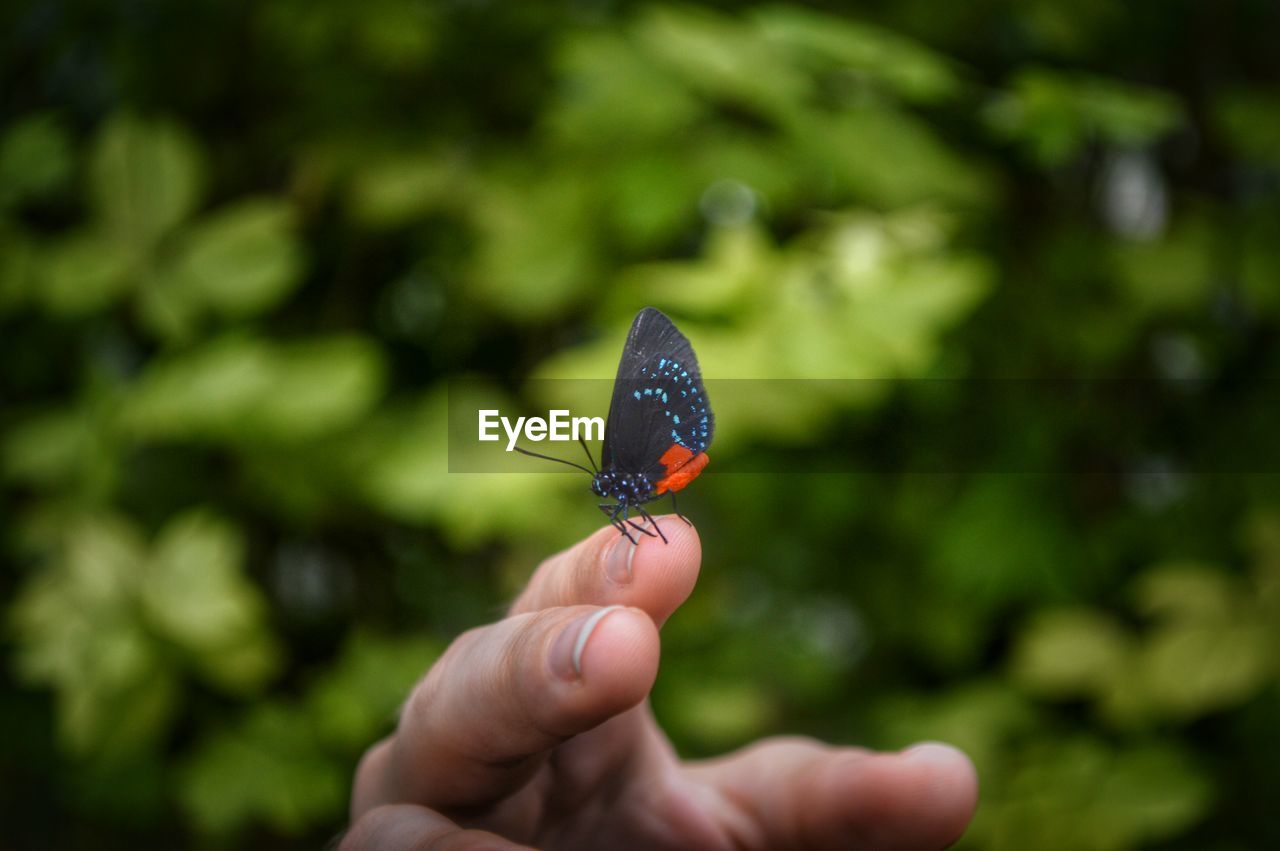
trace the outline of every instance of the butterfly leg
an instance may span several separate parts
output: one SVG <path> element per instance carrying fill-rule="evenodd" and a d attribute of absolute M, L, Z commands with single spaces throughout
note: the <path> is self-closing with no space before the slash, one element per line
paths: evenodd
<path fill-rule="evenodd" d="M 693 526 L 692 522 L 682 514 L 679 511 L 676 500 L 676 495 L 675 491 L 668 491 L 671 498 L 672 509 L 673 513 L 687 524 Z"/>
<path fill-rule="evenodd" d="M 650 537 L 661 537 L 660 529 L 657 534 L 652 530 L 649 529 L 644 525 L 639 524 L 629 518 L 630 505 L 624 513 L 624 520 L 634 529 Z M 649 517 L 642 508 L 636 507 L 647 519 Z"/>
<path fill-rule="evenodd" d="M 662 540 L 664 544 L 669 543 L 667 539 L 658 525 L 643 507 L 637 505 L 637 509 L 648 524 L 652 524 L 658 535 Z"/>
<path fill-rule="evenodd" d="M 627 537 L 632 544 L 639 544 L 627 528 L 623 521 L 618 519 L 618 515 L 625 507 L 621 504 L 616 505 L 604 504 L 597 505 L 609 518 L 610 523 L 618 529 L 620 533 Z"/>

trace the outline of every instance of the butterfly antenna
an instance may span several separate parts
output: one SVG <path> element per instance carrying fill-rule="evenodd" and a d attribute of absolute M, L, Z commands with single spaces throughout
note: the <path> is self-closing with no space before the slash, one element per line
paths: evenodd
<path fill-rule="evenodd" d="M 591 464 L 594 471 L 593 475 L 597 475 L 599 473 L 599 469 L 592 455 L 584 438 L 580 436 L 579 440 Z"/>
<path fill-rule="evenodd" d="M 533 452 L 517 446 L 513 447 L 515 451 L 528 456 L 564 464 L 574 467 L 587 473 L 594 476 L 595 472 L 579 464 L 569 461 Z"/>

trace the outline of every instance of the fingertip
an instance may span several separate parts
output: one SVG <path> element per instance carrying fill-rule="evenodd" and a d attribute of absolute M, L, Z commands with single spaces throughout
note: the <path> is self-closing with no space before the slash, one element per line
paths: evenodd
<path fill-rule="evenodd" d="M 839 790 L 831 804 L 845 812 L 847 826 L 867 847 L 888 849 L 943 848 L 962 836 L 976 809 L 978 790 L 977 774 L 972 763 L 964 753 L 948 745 L 927 741 L 896 754 L 854 754 L 834 767 L 841 779 L 830 784 L 830 788 Z"/>
<path fill-rule="evenodd" d="M 697 582 L 701 563 L 701 543 L 696 529 L 674 515 L 663 515 L 654 518 L 654 523 L 666 538 L 645 536 L 634 545 L 624 540 L 620 541 L 616 550 L 606 554 L 606 560 L 612 555 L 616 562 L 624 553 L 628 559 L 627 570 L 630 598 L 627 603 L 644 609 L 660 625 L 690 596 Z"/>
<path fill-rule="evenodd" d="M 915 781 L 925 806 L 932 812 L 939 832 L 948 842 L 955 841 L 964 831 L 976 810 L 979 794 L 979 780 L 975 766 L 967 754 L 955 747 L 941 742 L 923 742 L 906 749 L 900 757 L 918 772 Z"/>

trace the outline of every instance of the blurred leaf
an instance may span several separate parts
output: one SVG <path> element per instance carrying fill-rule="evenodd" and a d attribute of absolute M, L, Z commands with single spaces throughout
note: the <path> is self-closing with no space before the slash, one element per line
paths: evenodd
<path fill-rule="evenodd" d="M 222 835 L 260 820 L 285 833 L 295 834 L 336 812 L 342 805 L 346 789 L 345 770 L 317 749 L 313 734 L 306 721 L 276 704 L 265 704 L 253 711 L 245 722 L 236 729 L 216 735 L 202 745 L 186 765 L 180 791 L 183 806 L 201 829 Z"/>
<path fill-rule="evenodd" d="M 412 153 L 375 160 L 362 167 L 353 178 L 350 189 L 350 207 L 352 216 L 360 223 L 373 228 L 390 228 L 412 223 L 427 213 L 442 207 L 449 208 L 460 202 L 459 193 L 466 188 L 465 162 L 460 157 L 446 152 Z"/>
<path fill-rule="evenodd" d="M 1036 730 L 1038 719 L 1035 711 L 1018 691 L 1001 682 L 971 680 L 940 695 L 893 695 L 877 699 L 873 712 L 880 734 L 877 746 L 898 749 L 920 741 L 944 741 L 961 749 L 973 760 L 984 783 L 998 782 L 1006 755 Z"/>
<path fill-rule="evenodd" d="M 1259 313 L 1275 316 L 1280 314 L 1280 291 L 1273 283 L 1280 279 L 1280 216 L 1274 207 L 1264 206 L 1253 211 L 1242 224 L 1237 233 L 1239 240 L 1240 286 L 1243 298 L 1248 306 Z"/>
<path fill-rule="evenodd" d="M 1247 159 L 1275 168 L 1280 167 L 1280 96 L 1273 90 L 1262 88 L 1238 88 L 1230 91 L 1222 92 L 1212 100 L 1213 117 L 1228 143 Z"/>
<path fill-rule="evenodd" d="M 497 312 L 524 319 L 554 315 L 582 292 L 597 272 L 598 252 L 592 239 L 583 237 L 591 231 L 590 176 L 562 172 L 525 185 L 493 184 L 475 208 L 480 239 L 471 275 L 473 286 L 470 291 Z"/>
<path fill-rule="evenodd" d="M 382 363 L 380 350 L 367 340 L 357 337 L 331 337 L 312 341 L 275 344 L 243 337 L 226 337 L 186 354 L 156 360 L 142 377 L 121 414 L 126 425 L 137 434 L 158 438 L 198 438 L 233 441 L 283 441 L 318 437 L 348 427 L 368 410 L 382 390 Z"/>
<path fill-rule="evenodd" d="M 203 180 L 203 166 L 197 145 L 187 132 L 172 122 L 119 114 L 102 126 L 91 155 L 92 198 L 103 225 L 123 251 L 136 255 L 145 251 L 191 213 L 200 198 Z"/>
<path fill-rule="evenodd" d="M 633 250 L 656 250 L 690 226 L 696 217 L 699 194 L 706 188 L 705 176 L 692 160 L 675 158 L 664 152 L 638 153 L 613 169 L 603 178 L 608 181 L 604 187 L 609 216 L 619 239 Z"/>
<path fill-rule="evenodd" d="M 561 97 L 551 103 L 546 119 L 546 129 L 553 140 L 571 149 L 611 150 L 612 146 L 625 145 L 642 157 L 646 146 L 663 141 L 691 125 L 704 113 L 704 108 L 674 73 L 659 63 L 631 39 L 615 33 L 593 31 L 574 34 L 562 42 L 555 60 L 561 77 L 566 81 Z"/>
<path fill-rule="evenodd" d="M 169 651 L 170 641 L 193 652 L 192 664 L 213 680 L 237 689 L 259 684 L 277 660 L 263 621 L 265 612 L 255 591 L 238 575 L 240 553 L 232 531 L 220 521 L 198 513 L 178 519 L 165 529 L 152 552 L 129 522 L 110 515 L 85 516 L 63 531 L 50 565 L 31 580 L 16 601 L 11 614 L 20 640 L 19 668 L 24 678 L 57 691 L 60 731 L 69 750 L 120 759 L 148 747 L 166 732 L 179 700 L 182 662 Z M 256 644 L 262 657 L 253 667 L 229 667 L 228 660 L 243 659 L 243 650 Z"/>
<path fill-rule="evenodd" d="M 358 752 L 395 723 L 397 712 L 409 695 L 414 684 L 423 676 L 443 650 L 439 642 L 423 637 L 398 637 L 380 636 L 357 632 L 349 637 L 337 661 L 323 674 L 309 691 L 306 704 L 318 734 L 328 746 L 354 753 Z"/>
<path fill-rule="evenodd" d="M 632 292 L 645 293 L 647 298 L 672 310 L 685 313 L 720 313 L 740 307 L 758 291 L 769 286 L 778 274 L 778 256 L 767 236 L 755 227 L 718 228 L 710 233 L 702 257 L 689 261 L 636 265 L 622 274 L 620 286 Z"/>
<path fill-rule="evenodd" d="M 578 476 L 554 475 L 541 468 L 530 467 L 528 473 L 501 474 L 469 472 L 464 458 L 459 458 L 459 469 L 453 470 L 448 438 L 448 408 L 444 392 L 436 392 L 412 405 L 390 410 L 365 425 L 344 451 L 343 460 L 363 498 L 378 509 L 411 522 L 435 521 L 460 546 L 474 546 L 496 533 L 512 537 L 545 531 L 545 517 L 555 513 L 554 499 L 569 479 L 575 483 L 583 500 L 588 498 L 586 488 Z"/>
<path fill-rule="evenodd" d="M 136 591 L 145 559 L 145 544 L 131 524 L 111 515 L 78 517 L 57 542 L 61 547 L 55 563 L 47 570 L 36 574 L 15 606 L 14 616 L 20 628 L 35 637 L 22 668 L 31 674 L 49 678 L 71 677 L 82 660 L 62 652 L 86 649 L 62 640 L 71 637 L 80 617 L 91 619 L 98 614 L 113 615 L 126 607 Z"/>
<path fill-rule="evenodd" d="M 1172 94 L 1157 89 L 1086 74 L 1057 72 L 1042 67 L 1019 71 L 1012 80 L 1009 93 L 998 98 L 991 104 L 987 116 L 990 126 L 1000 135 L 1020 142 L 1037 161 L 1049 166 L 1060 165 L 1077 156 L 1087 143 L 1102 141 L 1130 148 L 1150 144 L 1177 127 L 1183 120 L 1182 106 Z"/>
<path fill-rule="evenodd" d="M 1139 662 L 1144 684 L 1156 706 L 1177 717 L 1193 717 L 1236 705 L 1252 696 L 1275 677 L 1273 631 L 1263 624 L 1244 620 L 1235 622 L 1186 623 L 1166 625 L 1153 633 L 1146 643 Z"/>
<path fill-rule="evenodd" d="M 717 682 L 704 677 L 695 682 L 684 683 L 681 687 L 664 690 L 662 699 L 655 709 L 664 726 L 672 731 L 672 735 L 699 742 L 702 747 L 715 751 L 743 744 L 768 729 L 780 710 L 775 699 L 762 685 L 745 682 Z"/>
<path fill-rule="evenodd" d="M 33 113 L 22 118 L 11 126 L 0 140 L 0 212 L 31 198 L 41 196 L 62 188 L 67 182 L 73 170 L 73 154 L 72 143 L 62 122 L 51 113 Z"/>
<path fill-rule="evenodd" d="M 1108 851 L 1132 847 L 1178 834 L 1204 817 L 1212 793 L 1205 779 L 1176 746 L 1156 744 L 1117 752 L 1092 739 L 1078 737 L 1062 741 L 1044 740 L 1027 755 L 999 798 L 987 799 L 988 813 L 981 832 L 975 827 L 974 833 L 994 849 L 1036 848 L 1052 851 L 1074 849 L 1081 851 Z"/>
<path fill-rule="evenodd" d="M 1214 259 L 1218 232 L 1209 215 L 1201 213 L 1182 216 L 1175 221 L 1171 229 L 1158 240 L 1146 242 L 1127 241 L 1112 243 L 1111 253 L 1122 292 L 1139 310 L 1152 311 L 1193 309 L 1207 303 L 1220 282 L 1215 272 Z"/>
<path fill-rule="evenodd" d="M 1060 521 L 1018 477 L 990 475 L 976 479 L 942 522 L 933 545 L 934 554 L 930 564 L 930 577 L 944 593 L 965 601 L 966 605 L 992 608 L 1017 599 L 1052 600 L 1066 591 L 1078 560 L 1070 554 L 1070 535 L 1059 526 Z"/>
<path fill-rule="evenodd" d="M 65 483 L 102 460 L 98 455 L 104 451 L 95 434 L 93 421 L 80 410 L 51 411 L 16 424 L 4 437 L 3 450 L 3 470 L 6 477 L 45 486 Z"/>
<path fill-rule="evenodd" d="M 1015 647 L 1011 663 L 1011 674 L 1015 681 L 1032 692 L 1056 699 L 1097 696 L 1105 692 L 1118 680 L 1129 675 L 1134 651 L 1132 640 L 1114 619 L 1100 612 L 1082 609 L 1041 611 L 1024 629 Z"/>
<path fill-rule="evenodd" d="M 212 680 L 236 692 L 254 690 L 276 672 L 280 655 L 266 630 L 266 606 L 259 592 L 243 575 L 244 543 L 235 526 L 206 512 L 192 511 L 173 519 L 162 531 L 155 544 L 142 590 L 141 602 L 149 622 L 169 640 L 188 652 Z"/>
<path fill-rule="evenodd" d="M 50 566 L 33 577 L 14 601 L 11 614 L 18 639 L 17 667 L 22 679 L 54 689 L 58 699 L 58 727 L 65 746 L 75 753 L 127 753 L 150 743 L 163 729 L 173 709 L 175 693 L 167 665 L 134 618 L 132 608 L 146 560 L 145 544 L 130 524 L 109 515 L 83 517 L 65 531 Z"/>
<path fill-rule="evenodd" d="M 195 313 L 205 309 L 231 317 L 254 315 L 276 306 L 299 282 L 303 256 L 293 232 L 293 211 L 285 201 L 263 198 L 240 201 L 199 221 L 183 235 L 172 264 L 162 284 L 168 291 L 167 300 L 174 311 Z"/>
<path fill-rule="evenodd" d="M 0 318 L 20 309 L 30 296 L 38 273 L 37 251 L 30 241 L 22 235 L 0 229 Z"/>
<path fill-rule="evenodd" d="M 956 94 L 960 82 L 950 62 L 919 43 L 891 31 L 862 22 L 789 6 L 770 6 L 757 11 L 756 19 L 769 40 L 780 43 L 797 52 L 810 64 L 832 62 L 839 71 L 854 75 L 864 75 L 887 86 L 892 91 L 905 99 L 931 103 L 950 98 Z"/>
<path fill-rule="evenodd" d="M 780 116 L 791 112 L 806 93 L 807 81 L 756 29 L 730 17 L 692 7 L 651 7 L 637 25 L 636 36 L 643 50 L 702 95 L 729 103 L 754 108 L 764 115 Z"/>
<path fill-rule="evenodd" d="M 251 709 L 245 718 L 203 743 L 185 766 L 182 796 L 184 807 L 204 829 L 223 834 L 261 821 L 287 833 L 297 833 L 328 818 L 346 796 L 346 779 L 353 757 L 395 722 L 396 711 L 443 648 L 427 638 L 404 637 L 394 638 L 355 633 L 348 638 L 336 662 L 310 685 L 305 696 L 296 707 L 267 702 Z"/>
<path fill-rule="evenodd" d="M 134 258 L 122 249 L 122 244 L 107 233 L 80 231 L 44 247 L 41 258 L 42 268 L 33 296 L 54 314 L 75 316 L 102 310 L 123 296 L 134 283 L 132 276 Z"/>
<path fill-rule="evenodd" d="M 791 116 L 786 130 L 798 153 L 824 184 L 830 182 L 859 200 L 884 207 L 928 201 L 942 201 L 973 204 L 984 202 L 991 189 L 978 164 L 967 162 L 943 143 L 923 120 L 887 105 L 864 105 L 830 117 L 803 113 Z"/>
<path fill-rule="evenodd" d="M 1170 563 L 1150 569 L 1141 576 L 1136 585 L 1135 594 L 1138 610 L 1145 615 L 1164 619 L 1217 620 L 1233 620 L 1240 614 L 1239 592 L 1230 578 L 1211 566 L 1185 563 Z"/>

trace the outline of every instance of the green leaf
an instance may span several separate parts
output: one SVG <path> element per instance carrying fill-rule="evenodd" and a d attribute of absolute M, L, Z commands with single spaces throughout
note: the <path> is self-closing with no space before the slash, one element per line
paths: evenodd
<path fill-rule="evenodd" d="M 1216 256 L 1219 234 L 1212 211 L 1193 211 L 1178 218 L 1170 229 L 1160 239 L 1148 242 L 1118 241 L 1110 243 L 1112 263 L 1121 293 L 1141 312 L 1183 311 L 1204 309 L 1214 295 L 1218 282 Z"/>
<path fill-rule="evenodd" d="M 1148 616 L 1166 619 L 1221 622 L 1235 619 L 1239 615 L 1241 606 L 1241 591 L 1231 577 L 1220 569 L 1211 566 L 1186 563 L 1170 563 L 1147 570 L 1136 584 L 1135 594 L 1138 610 Z"/>
<path fill-rule="evenodd" d="M 1244 618 L 1204 623 L 1179 623 L 1159 628 L 1146 642 L 1139 660 L 1139 674 L 1152 703 L 1174 717 L 1189 718 L 1237 706 L 1250 698 L 1276 677 L 1273 631 L 1268 624 Z"/>
<path fill-rule="evenodd" d="M 411 224 L 433 210 L 452 207 L 460 201 L 466 184 L 465 161 L 446 152 L 424 154 L 406 154 L 388 157 L 365 164 L 353 177 L 350 188 L 349 205 L 352 216 L 361 224 L 375 228 L 390 228 Z"/>
<path fill-rule="evenodd" d="M 1212 796 L 1212 788 L 1208 779 L 1178 747 L 1151 745 L 1136 748 L 1120 755 L 1099 792 L 1099 798 L 1109 803 L 1108 818 L 1103 818 L 1099 826 L 1102 831 L 1113 830 L 1116 836 L 1128 835 L 1149 842 L 1178 835 L 1196 823 L 1207 814 Z"/>
<path fill-rule="evenodd" d="M 380 349 L 359 337 L 337 337 L 279 345 L 239 336 L 219 339 L 188 353 L 153 361 L 123 405 L 122 423 L 137 435 L 158 438 L 198 438 L 236 442 L 281 441 L 321 437 L 349 426 L 373 405 L 381 391 L 383 368 Z"/>
<path fill-rule="evenodd" d="M 773 724 L 779 711 L 777 696 L 762 684 L 743 681 L 723 682 L 701 677 L 695 682 L 688 682 L 664 689 L 656 709 L 674 734 L 716 750 L 739 745 L 759 735 Z"/>
<path fill-rule="evenodd" d="M 769 41 L 784 45 L 812 64 L 819 62 L 833 66 L 824 70 L 839 70 L 867 76 L 883 84 L 895 94 L 908 100 L 931 103 L 947 99 L 958 93 L 959 83 L 955 70 L 948 60 L 919 43 L 886 29 L 859 21 L 790 6 L 769 6 L 757 11 L 755 17 Z"/>
<path fill-rule="evenodd" d="M 1266 316 L 1280 315 L 1280 289 L 1273 284 L 1280 279 L 1280 210 L 1273 204 L 1259 206 L 1249 211 L 1238 228 L 1239 248 L 1238 256 L 1241 294 L 1248 308 Z"/>
<path fill-rule="evenodd" d="M 617 33 L 591 30 L 567 37 L 558 50 L 556 65 L 564 82 L 559 97 L 552 102 L 545 120 L 549 136 L 559 145 L 570 150 L 613 151 L 634 149 L 639 156 L 692 126 L 707 109 L 677 75 L 650 56 L 636 40 Z M 626 169 L 631 157 L 617 159 L 617 167 Z"/>
<path fill-rule="evenodd" d="M 1032 736 L 1037 728 L 1038 718 L 1033 706 L 1019 691 L 1003 681 L 976 679 L 959 683 L 941 693 L 894 695 L 877 699 L 873 711 L 877 729 L 882 731 L 875 744 L 888 748 L 900 748 L 925 740 L 947 742 L 963 750 L 973 760 L 982 779 L 998 777 L 1007 753 L 1011 746 Z"/>
<path fill-rule="evenodd" d="M 1228 144 L 1246 158 L 1276 168 L 1280 168 L 1280 97 L 1272 88 L 1240 88 L 1218 93 L 1210 101 L 1214 122 L 1220 129 Z"/>
<path fill-rule="evenodd" d="M 168 299 L 194 312 L 205 310 L 231 317 L 255 315 L 275 306 L 298 284 L 302 268 L 302 251 L 294 233 L 294 213 L 289 203 L 275 199 L 260 198 L 239 201 L 200 220 L 184 233 L 162 285 L 172 289 Z"/>
<path fill-rule="evenodd" d="M 170 121 L 145 119 L 127 114 L 118 114 L 103 125 L 95 142 L 90 158 L 91 194 L 102 227 L 131 254 L 143 254 L 191 213 L 199 201 L 203 180 L 203 166 L 198 146 L 186 131 Z"/>
<path fill-rule="evenodd" d="M 1078 561 L 1071 548 L 1071 538 L 1060 519 L 1020 477 L 989 475 L 977 479 L 967 488 L 938 529 L 929 576 L 952 599 L 963 600 L 965 606 L 992 607 L 1017 599 L 1049 600 L 1061 596 L 1077 573 Z"/>
<path fill-rule="evenodd" d="M 122 245 L 105 232 L 87 231 L 70 235 L 48 245 L 40 254 L 41 266 L 33 297 L 55 315 L 77 316 L 101 311 L 118 301 L 134 284 L 133 271 L 135 258 L 122 249 Z"/>
<path fill-rule="evenodd" d="M 59 735 L 64 748 L 79 754 L 122 755 L 148 746 L 162 733 L 172 715 L 176 694 L 171 666 L 135 617 L 134 604 L 143 576 L 147 556 L 144 542 L 130 524 L 109 514 L 77 518 L 69 528 L 62 529 L 62 539 L 49 564 L 31 578 L 15 600 L 11 614 L 18 639 L 17 666 L 21 679 L 53 688 L 57 698 Z"/>
<path fill-rule="evenodd" d="M 23 234 L 0 229 L 0 318 L 18 310 L 31 298 L 40 269 L 37 249 L 31 240 Z"/>
<path fill-rule="evenodd" d="M 386 637 L 357 632 L 349 636 L 338 659 L 307 693 L 306 706 L 320 737 L 331 747 L 353 753 L 358 752 L 394 725 L 397 711 L 403 704 L 413 687 L 444 649 L 440 642 L 424 637 Z"/>
<path fill-rule="evenodd" d="M 1153 143 L 1176 128 L 1184 119 L 1182 106 L 1174 94 L 1158 89 L 1092 75 L 1063 73 L 1046 69 L 1034 68 L 1017 72 L 1008 93 L 992 102 L 987 113 L 988 123 L 997 134 L 1020 142 L 1041 163 L 1051 166 L 1061 165 L 1079 154 L 1087 143 L 1098 139 L 1123 147 L 1139 147 Z"/>
<path fill-rule="evenodd" d="M 715 100 L 751 107 L 763 115 L 778 117 L 790 113 L 807 93 L 808 81 L 756 28 L 732 17 L 693 7 L 652 7 L 636 26 L 635 35 L 640 49 L 684 81 L 689 88 Z"/>
<path fill-rule="evenodd" d="M 1132 640 L 1114 619 L 1101 612 L 1084 609 L 1064 609 L 1039 613 L 1023 630 L 1013 652 L 1011 670 L 1013 679 L 1031 692 L 1055 699 L 1099 696 L 1127 674 L 1131 666 L 1134 649 Z"/>
<path fill-rule="evenodd" d="M 346 790 L 346 766 L 329 757 L 319 746 L 307 718 L 276 704 L 263 704 L 233 730 L 220 733 L 203 742 L 183 768 L 183 781 L 179 789 L 183 808 L 200 829 L 221 835 L 261 821 L 286 834 L 296 834 L 316 824 L 328 822 L 341 809 Z"/>
<path fill-rule="evenodd" d="M 228 522 L 205 512 L 191 511 L 172 520 L 156 539 L 140 597 L 149 623 L 167 639 L 191 654 L 196 665 L 206 672 L 213 681 L 236 691 L 254 690 L 276 672 L 280 654 L 267 633 L 265 600 L 243 574 L 244 544 L 238 530 Z"/>
<path fill-rule="evenodd" d="M 927 123 L 907 112 L 882 104 L 867 104 L 832 116 L 798 112 L 787 121 L 786 132 L 798 158 L 814 174 L 814 183 L 834 185 L 855 199 L 886 207 L 938 200 L 964 204 L 984 203 L 990 193 L 989 180 L 977 164 L 965 160 L 941 140 Z"/>
<path fill-rule="evenodd" d="M 22 481 L 47 485 L 61 483 L 72 479 L 86 465 L 92 463 L 99 448 L 96 442 L 92 421 L 79 410 L 63 410 L 35 416 L 12 427 L 3 437 L 3 470 L 6 477 Z"/>
<path fill-rule="evenodd" d="M 0 212 L 25 200 L 53 192 L 66 184 L 74 166 L 72 143 L 62 122 L 50 113 L 35 113 L 22 118 L 12 126 L 0 141 Z"/>
<path fill-rule="evenodd" d="M 472 293 L 494 311 L 524 319 L 553 316 L 562 310 L 590 284 L 598 261 L 598 251 L 589 235 L 592 230 L 591 187 L 593 176 L 564 173 L 517 185 L 495 183 L 489 187 L 475 209 L 480 239 L 471 271 Z"/>
<path fill-rule="evenodd" d="M 1156 744 L 1115 751 L 1096 739 L 1082 736 L 1039 743 L 1023 753 L 1021 764 L 997 794 L 986 796 L 984 818 L 972 836 L 996 851 L 1034 847 L 1046 851 L 1121 851 L 1181 834 L 1207 815 L 1212 789 L 1203 774 L 1175 745 Z"/>

